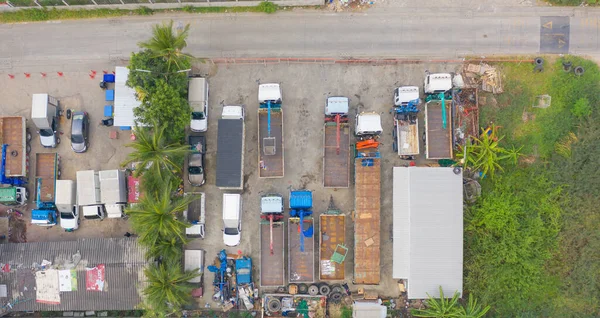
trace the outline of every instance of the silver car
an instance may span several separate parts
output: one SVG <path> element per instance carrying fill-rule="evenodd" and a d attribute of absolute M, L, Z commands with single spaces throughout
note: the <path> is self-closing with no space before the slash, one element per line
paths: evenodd
<path fill-rule="evenodd" d="M 82 153 L 86 151 L 88 146 L 89 119 L 87 112 L 75 112 L 72 117 L 71 130 L 71 146 L 74 152 L 78 153 Z"/>
<path fill-rule="evenodd" d="M 199 153 L 192 153 L 188 155 L 188 180 L 192 186 L 202 186 L 205 182 L 203 164 L 203 154 Z"/>

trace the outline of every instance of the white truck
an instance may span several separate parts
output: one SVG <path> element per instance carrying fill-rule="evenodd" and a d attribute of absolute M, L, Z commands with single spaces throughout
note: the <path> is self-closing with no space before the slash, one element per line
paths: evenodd
<path fill-rule="evenodd" d="M 77 203 L 81 208 L 84 219 L 99 219 L 101 220 L 105 218 L 105 213 L 104 208 L 101 202 L 99 174 L 93 170 L 77 171 Z"/>
<path fill-rule="evenodd" d="M 99 171 L 100 191 L 101 202 L 105 208 L 107 218 L 120 218 L 124 216 L 124 210 L 127 205 L 127 188 L 125 172 L 124 170 L 109 170 Z"/>
<path fill-rule="evenodd" d="M 244 106 L 223 106 L 222 117 L 218 122 L 217 158 L 216 185 L 219 189 L 226 190 L 243 190 L 244 164 L 245 126 L 244 122 L 245 114 Z"/>
<path fill-rule="evenodd" d="M 32 94 L 32 112 L 31 114 L 32 120 L 37 128 L 38 133 L 40 137 L 40 141 L 43 147 L 50 148 L 55 148 L 60 142 L 57 131 L 58 126 L 59 102 L 57 99 L 47 94 Z"/>
<path fill-rule="evenodd" d="M 223 238 L 225 246 L 236 246 L 240 244 L 241 238 L 242 222 L 241 224 L 242 216 L 242 199 L 240 194 L 224 193 L 223 196 Z"/>
<path fill-rule="evenodd" d="M 184 249 L 184 269 L 186 272 L 191 271 L 197 271 L 200 275 L 189 280 L 188 283 L 192 284 L 193 287 L 192 292 L 192 297 L 199 298 L 203 296 L 204 267 L 205 251 L 200 249 Z"/>
<path fill-rule="evenodd" d="M 259 84 L 258 95 L 259 106 L 258 113 L 258 145 L 259 149 L 258 162 L 259 178 L 279 178 L 284 176 L 284 149 L 283 145 L 284 129 L 283 122 L 282 93 L 280 84 L 275 83 Z"/>
<path fill-rule="evenodd" d="M 79 208 L 76 201 L 76 191 L 75 182 L 72 180 L 56 180 L 56 184 L 55 205 L 57 210 L 60 215 L 60 226 L 67 231 L 72 231 L 77 229 L 79 225 Z"/>
<path fill-rule="evenodd" d="M 403 86 L 395 89 L 394 94 L 394 105 L 393 109 L 394 121 L 394 127 L 392 134 L 394 140 L 392 144 L 393 150 L 404 159 L 414 159 L 414 156 L 419 154 L 420 150 L 418 116 L 420 102 L 419 89 L 417 86 Z"/>
<path fill-rule="evenodd" d="M 424 91 L 425 95 L 445 93 L 451 90 L 453 86 L 452 75 L 448 73 L 431 73 L 433 74 L 427 73 L 424 82 Z"/>
<path fill-rule="evenodd" d="M 208 125 L 208 101 L 209 89 L 207 79 L 199 77 L 193 77 L 189 79 L 188 86 L 188 101 L 192 111 L 192 118 L 190 124 L 190 129 L 195 132 L 203 132 L 207 131 Z"/>
<path fill-rule="evenodd" d="M 190 227 L 186 228 L 185 232 L 188 237 L 197 237 L 204 238 L 205 232 L 205 194 L 200 192 L 201 193 L 195 193 L 187 193 L 184 195 L 193 195 L 200 196 L 200 198 L 196 200 L 189 203 L 187 209 L 183 213 L 185 218 L 191 223 Z"/>
<path fill-rule="evenodd" d="M 362 112 L 356 115 L 355 128 L 355 132 L 356 136 L 360 139 L 365 138 L 372 138 L 381 135 L 382 131 L 381 119 L 380 115 L 374 112 Z"/>

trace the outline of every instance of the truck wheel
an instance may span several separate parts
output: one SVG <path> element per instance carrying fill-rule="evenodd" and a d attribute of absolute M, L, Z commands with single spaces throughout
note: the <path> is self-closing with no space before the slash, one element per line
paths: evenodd
<path fill-rule="evenodd" d="M 267 309 L 268 307 L 269 312 L 279 312 L 281 309 L 281 302 L 278 300 L 280 299 L 273 298 L 268 301 Z"/>
<path fill-rule="evenodd" d="M 28 155 L 31 151 L 31 147 L 30 144 L 27 144 L 26 147 L 26 152 Z"/>
<path fill-rule="evenodd" d="M 57 137 L 56 139 L 56 143 L 57 145 L 60 144 L 61 140 L 61 139 Z"/>
<path fill-rule="evenodd" d="M 27 129 L 26 134 L 26 141 L 29 142 L 30 142 L 32 138 L 32 135 Z"/>
<path fill-rule="evenodd" d="M 315 296 L 319 294 L 319 287 L 316 285 L 310 285 L 308 288 L 308 294 L 312 296 Z"/>
<path fill-rule="evenodd" d="M 342 300 L 343 296 L 342 293 L 331 293 L 329 296 L 329 300 L 334 303 L 338 303 Z"/>
<path fill-rule="evenodd" d="M 298 284 L 298 293 L 301 294 L 306 294 L 308 291 L 308 286 L 309 285 L 301 283 L 303 284 Z"/>
<path fill-rule="evenodd" d="M 330 286 L 325 283 L 321 283 L 319 287 L 319 292 L 321 295 L 328 296 L 331 291 L 331 290 Z"/>
<path fill-rule="evenodd" d="M 57 170 L 57 176 L 60 177 L 61 175 L 61 170 Z"/>
<path fill-rule="evenodd" d="M 392 144 L 393 151 L 396 152 L 398 151 L 397 143 L 394 141 Z"/>
<path fill-rule="evenodd" d="M 331 288 L 330 294 L 341 293 L 345 292 L 341 285 L 337 284 L 334 285 L 332 285 Z"/>

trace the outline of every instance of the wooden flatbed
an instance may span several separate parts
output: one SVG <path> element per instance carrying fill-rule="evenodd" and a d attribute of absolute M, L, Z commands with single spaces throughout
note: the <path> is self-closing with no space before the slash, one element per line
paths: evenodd
<path fill-rule="evenodd" d="M 261 221 L 260 228 L 260 250 L 261 254 L 260 261 L 260 287 L 276 287 L 285 285 L 285 272 L 284 268 L 285 264 L 284 257 L 285 230 L 284 226 L 284 222 L 273 222 L 273 254 L 270 253 L 270 226 L 269 221 Z"/>
<path fill-rule="evenodd" d="M 380 192 L 381 158 L 361 158 L 357 157 L 355 160 L 355 201 L 354 232 L 354 284 L 378 284 L 380 281 Z M 361 157 L 361 151 L 357 154 Z"/>
<path fill-rule="evenodd" d="M 35 187 L 40 190 L 39 196 L 42 202 L 54 202 L 55 192 L 55 182 L 57 178 L 58 160 L 58 155 L 55 153 L 36 153 L 36 169 L 35 176 L 36 182 Z"/>
<path fill-rule="evenodd" d="M 0 137 L 0 146 L 3 144 L 7 144 L 5 169 L 5 175 L 8 177 L 26 177 L 27 173 L 26 132 L 26 122 L 24 117 L 0 117 L 0 131 L 2 134 Z"/>
<path fill-rule="evenodd" d="M 426 104 L 425 109 L 426 141 L 426 155 L 427 159 L 452 159 L 452 130 L 451 107 L 451 101 L 449 100 L 445 101 L 446 115 L 446 128 L 443 128 L 442 115 L 442 106 L 441 101 L 433 100 Z"/>
<path fill-rule="evenodd" d="M 321 214 L 319 218 L 320 220 L 320 228 L 319 263 L 319 280 L 345 280 L 345 263 L 339 264 L 331 260 L 333 254 L 338 244 L 342 245 L 346 245 L 345 234 L 345 214 Z"/>
<path fill-rule="evenodd" d="M 299 226 L 299 218 L 288 218 L 288 255 L 289 283 L 309 283 L 314 282 L 314 235 L 311 237 L 304 238 L 304 252 L 300 251 L 300 233 L 298 228 Z M 313 218 L 304 218 L 304 228 L 306 228 L 310 225 L 313 225 Z"/>
<path fill-rule="evenodd" d="M 335 121 L 324 124 L 324 143 L 323 166 L 323 182 L 325 188 L 349 188 L 350 146 L 350 129 L 348 123 L 340 123 L 340 136 L 339 155 L 337 152 L 337 130 Z"/>
<path fill-rule="evenodd" d="M 268 126 L 268 109 L 258 109 L 258 119 L 259 123 L 258 128 L 259 164 L 258 166 L 260 178 L 280 178 L 284 176 L 284 163 L 283 130 L 283 112 L 281 108 L 271 109 L 271 130 L 270 137 L 274 137 L 274 143 L 269 144 L 265 144 L 265 138 L 269 137 Z M 274 146 L 274 154 L 270 155 L 265 153 L 265 146 L 270 147 Z"/>
<path fill-rule="evenodd" d="M 418 129 L 418 121 L 412 124 L 408 121 L 394 119 L 394 123 L 395 127 L 395 132 L 396 146 L 397 154 L 401 156 L 411 156 L 419 154 L 419 145 L 420 143 Z"/>

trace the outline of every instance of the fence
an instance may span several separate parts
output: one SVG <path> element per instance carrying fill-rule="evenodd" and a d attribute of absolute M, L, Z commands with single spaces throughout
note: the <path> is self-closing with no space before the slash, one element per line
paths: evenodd
<path fill-rule="evenodd" d="M 6 4 L 11 7 L 16 8 L 41 7 L 57 7 L 80 6 L 92 6 L 115 5 L 146 5 L 151 8 L 157 4 L 181 4 L 199 6 L 256 6 L 261 1 L 253 0 L 7 0 Z M 324 0 L 276 0 L 272 3 L 283 6 L 324 5 Z"/>

